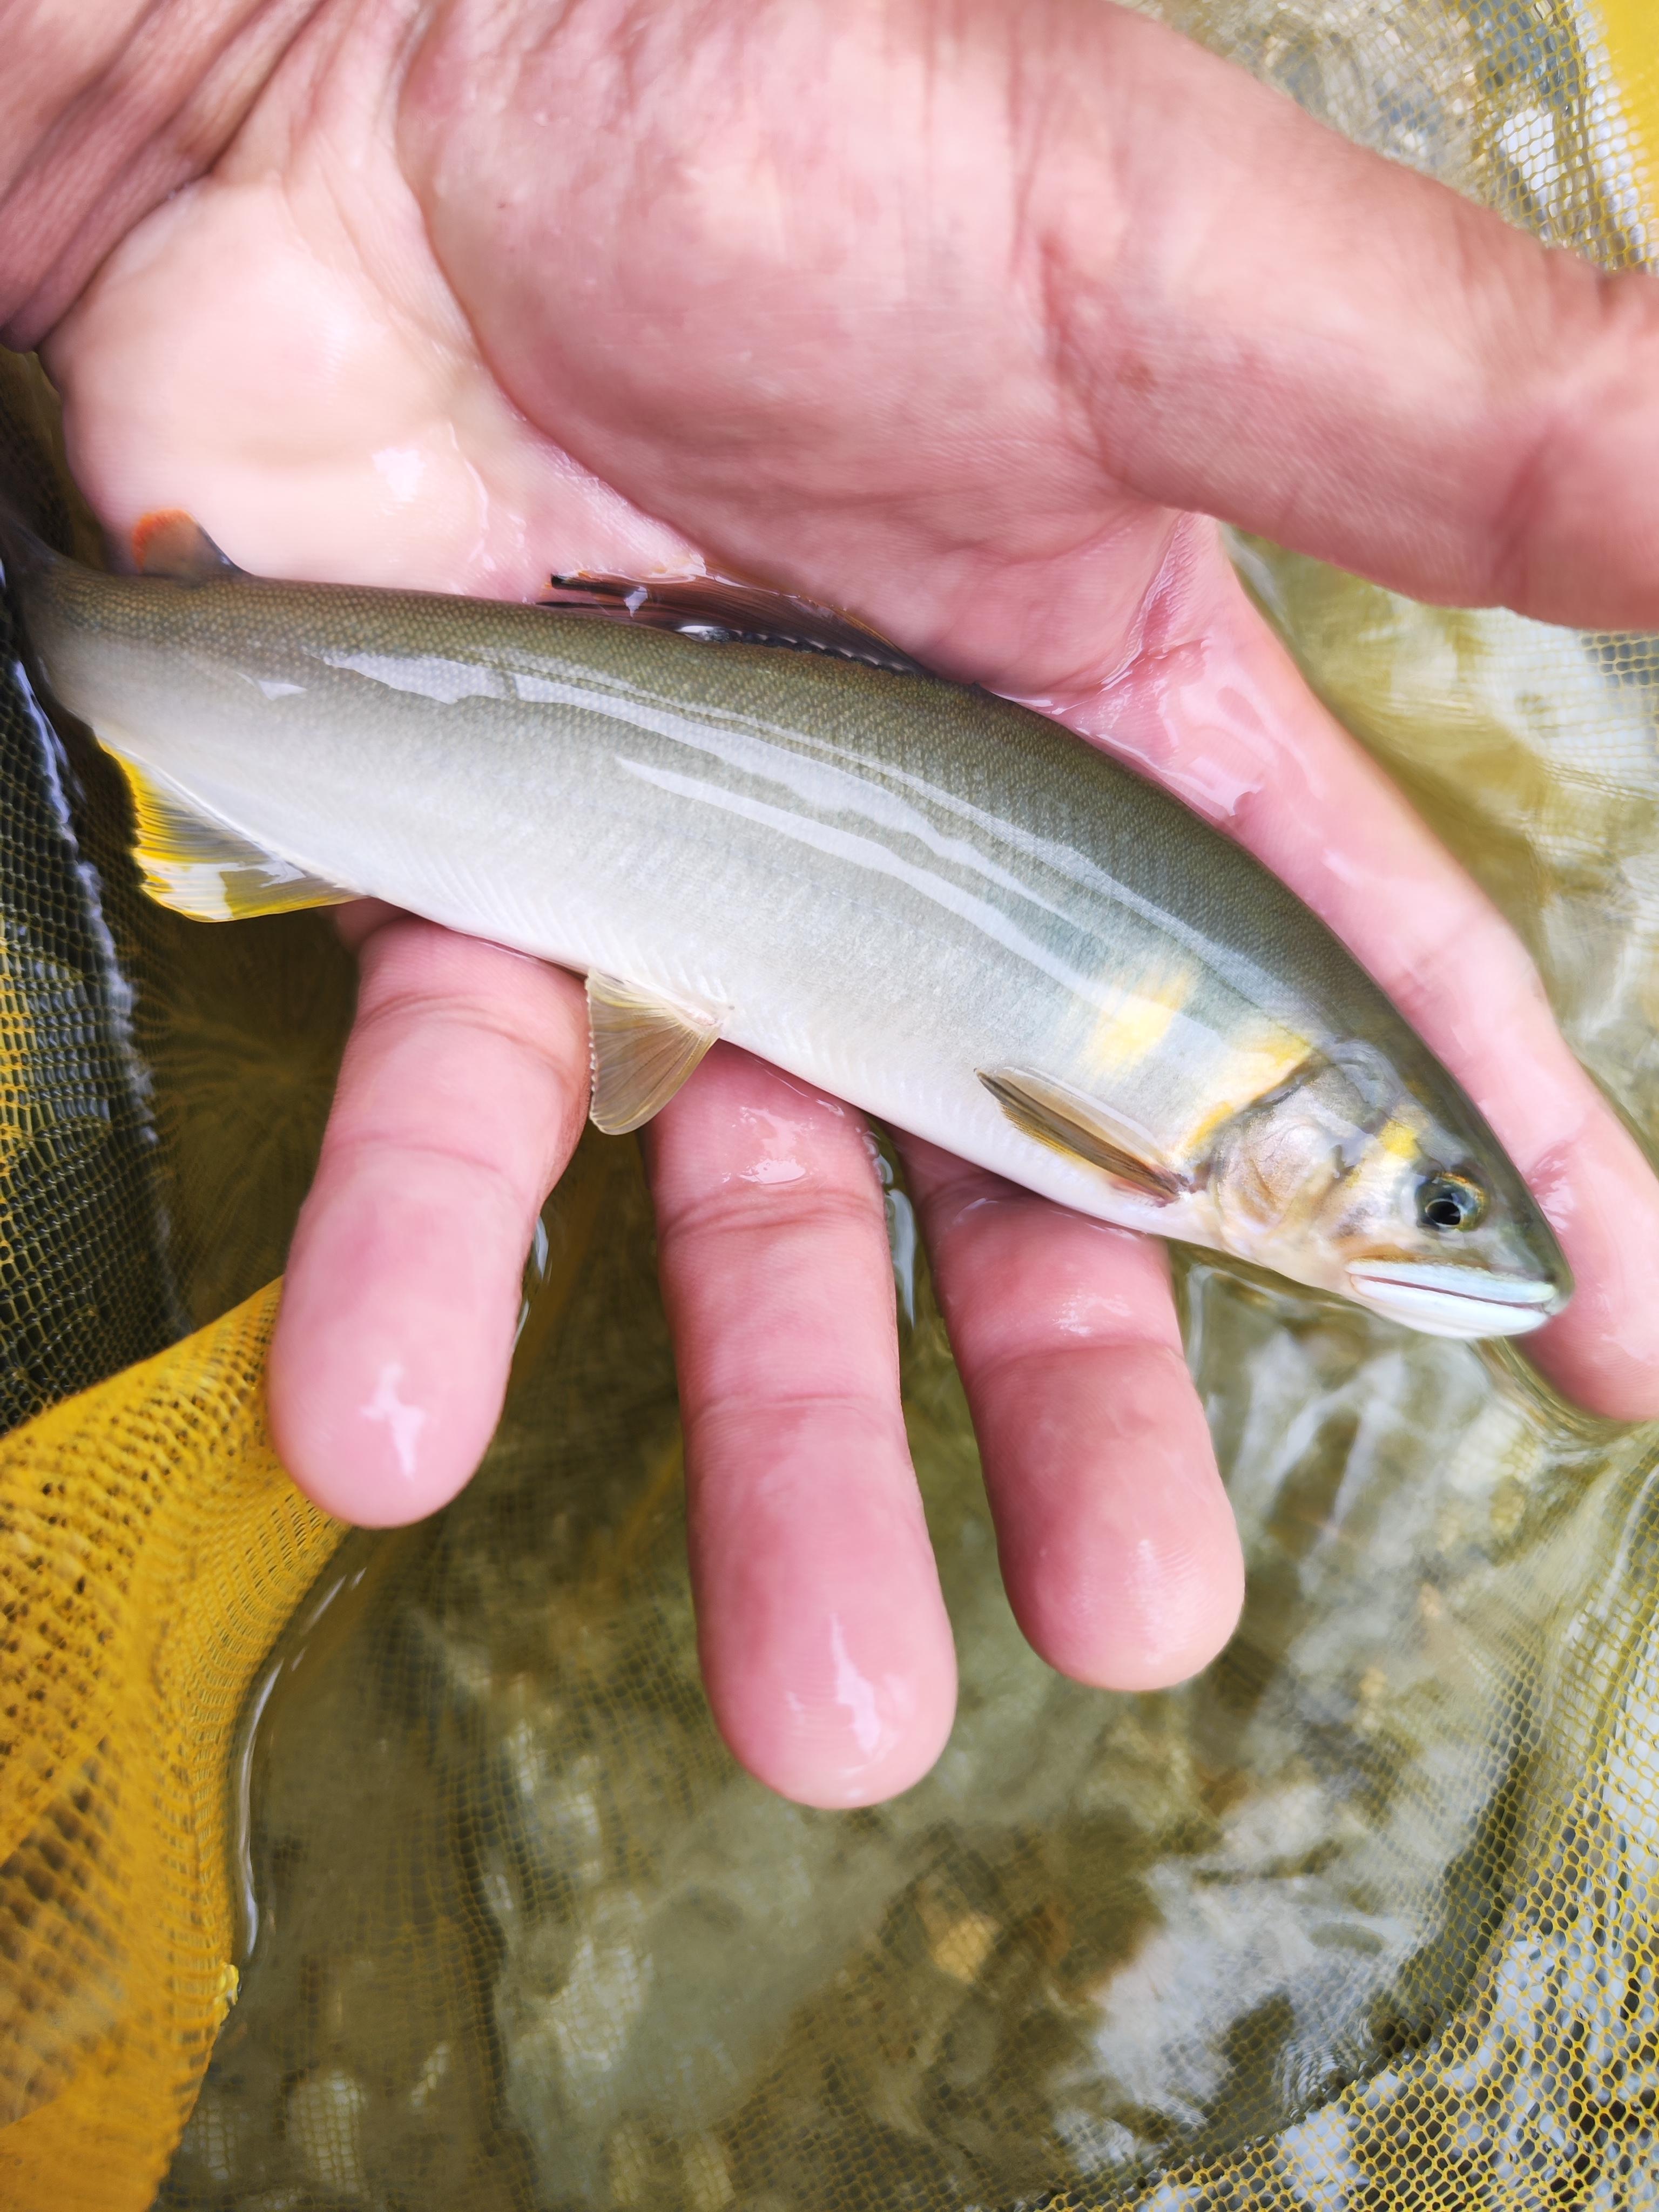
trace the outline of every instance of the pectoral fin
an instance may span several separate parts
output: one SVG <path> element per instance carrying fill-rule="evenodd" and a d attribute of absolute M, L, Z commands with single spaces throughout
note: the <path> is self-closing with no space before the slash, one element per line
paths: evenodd
<path fill-rule="evenodd" d="M 194 586 L 243 574 L 187 512 L 175 509 L 146 513 L 131 532 L 133 552 L 139 573 Z"/>
<path fill-rule="evenodd" d="M 553 596 L 541 603 L 563 611 L 599 616 L 673 630 L 713 643 L 737 642 L 770 645 L 819 652 L 911 675 L 928 672 L 880 635 L 849 617 L 803 599 L 712 576 L 655 578 L 646 581 L 605 574 L 576 574 L 552 578 Z"/>
<path fill-rule="evenodd" d="M 1165 1157 L 1148 1132 L 1069 1086 L 1023 1068 L 979 1071 L 979 1077 L 1012 1122 L 1024 1133 L 1101 1170 L 1137 1195 L 1169 1204 L 1193 1188 L 1193 1178 L 1176 1163 Z"/>
<path fill-rule="evenodd" d="M 231 830 L 185 790 L 121 753 L 114 752 L 131 790 L 134 812 L 134 853 L 143 872 L 143 890 L 158 903 L 197 920 L 216 921 L 239 920 L 344 902 L 356 895 L 317 878 Z"/>
<path fill-rule="evenodd" d="M 708 1011 L 674 1004 L 609 976 L 590 972 L 586 985 L 592 1043 L 592 1121 L 605 1134 L 623 1134 L 641 1127 L 667 1104 L 698 1065 L 719 1035 L 721 1017 Z"/>

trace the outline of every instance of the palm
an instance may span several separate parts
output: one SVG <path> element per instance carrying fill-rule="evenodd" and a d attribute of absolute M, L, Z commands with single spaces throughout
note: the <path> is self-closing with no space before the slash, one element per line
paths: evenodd
<path fill-rule="evenodd" d="M 111 261 L 52 343 L 82 479 L 118 532 L 150 507 L 188 505 L 247 567 L 277 573 L 534 597 L 551 568 L 737 567 L 850 606 L 936 664 L 1042 703 L 1148 767 L 1257 850 L 1344 934 L 1466 1082 L 1557 1212 L 1582 1291 L 1540 1351 L 1565 1388 L 1617 1413 L 1659 1398 L 1659 1335 L 1631 1311 L 1659 1199 L 1554 1033 L 1514 941 L 1304 690 L 1233 583 L 1211 526 L 1163 501 L 1226 510 L 1425 591 L 1476 598 L 1507 582 L 1445 478 L 1354 537 L 1352 477 L 1382 470 L 1332 404 L 1297 421 L 1294 384 L 1322 373 L 1294 299 L 1322 249 L 1235 204 L 1275 134 L 1312 174 L 1328 228 L 1417 220 L 1421 186 L 1342 149 L 1227 73 L 1108 9 L 1054 16 L 1042 50 L 988 3 L 949 51 L 926 45 L 925 13 L 732 8 L 626 18 L 605 7 L 442 13 L 392 102 L 390 28 L 365 15 L 325 63 L 301 40 L 210 179 L 156 212 Z M 903 1785 L 932 1760 L 951 1714 L 951 1650 L 903 1443 L 880 1199 L 858 1120 L 735 1054 L 718 1054 L 650 1133 L 665 1291 L 678 1345 L 702 1647 L 713 1698 L 738 1753 L 779 1788 L 827 1803 L 860 1802 Z M 497 1412 L 529 1221 L 574 1142 L 586 1081 L 580 994 L 558 973 L 404 920 L 368 935 L 360 1022 L 292 1262 L 271 1385 L 278 1440 L 307 1487 L 355 1518 L 398 1520 L 442 1501 L 471 1472 Z M 912 1145 L 905 1155 L 982 1446 L 1012 1601 L 1036 1646 L 1069 1672 L 1127 1686 L 1175 1679 L 1207 1658 L 1231 1627 L 1239 1592 L 1237 1546 L 1180 1352 L 1162 1253 Z M 1510 251 L 1434 200 L 1401 284 L 1451 313 L 1471 255 Z M 1192 87 L 1187 161 L 1171 185 L 1157 102 L 1114 108 L 1113 70 Z M 1194 337 L 1256 317 L 1249 368 L 1194 365 Z M 1461 450 L 1462 384 L 1441 374 L 1439 424 L 1393 428 Z M 414 1407 L 418 1449 L 400 1453 L 387 1403 Z M 1609 607 L 1648 580 L 1592 574 Z M 1534 563 L 1550 600 L 1553 539 Z"/>

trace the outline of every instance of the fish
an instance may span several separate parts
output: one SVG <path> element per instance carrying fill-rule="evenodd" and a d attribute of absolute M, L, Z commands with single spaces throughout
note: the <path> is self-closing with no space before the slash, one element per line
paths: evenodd
<path fill-rule="evenodd" d="M 0 543 L 38 682 L 120 763 L 132 793 L 135 850 L 151 896 L 196 919 L 222 921 L 367 895 L 585 975 L 592 1040 L 592 1119 L 613 1134 L 643 1126 L 723 1037 L 886 1123 L 1088 1216 L 1229 1255 L 1421 1332 L 1467 1340 L 1523 1334 L 1563 1310 L 1572 1279 L 1550 1225 L 1482 1113 L 1328 928 L 1262 865 L 1153 783 L 1030 708 L 942 678 L 833 610 L 720 579 L 556 578 L 543 605 L 261 578 L 238 568 L 186 515 L 166 514 L 140 526 L 137 574 L 102 573 L 48 550 L 10 515 Z"/>

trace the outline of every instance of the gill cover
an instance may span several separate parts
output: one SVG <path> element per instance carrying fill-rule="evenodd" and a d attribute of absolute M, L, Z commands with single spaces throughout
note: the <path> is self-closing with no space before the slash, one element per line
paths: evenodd
<path fill-rule="evenodd" d="M 1355 1040 L 1321 1054 L 1221 1132 L 1209 1161 L 1209 1192 L 1224 1248 L 1308 1283 L 1339 1291 L 1381 1315 L 1425 1333 L 1465 1339 L 1522 1334 L 1560 1311 L 1571 1293 L 1571 1278 L 1553 1231 L 1493 1132 L 1445 1071 L 1422 1052 L 1404 1073 L 1386 1051 Z M 1443 1204 L 1455 1194 L 1470 1200 L 1467 1206 Z"/>

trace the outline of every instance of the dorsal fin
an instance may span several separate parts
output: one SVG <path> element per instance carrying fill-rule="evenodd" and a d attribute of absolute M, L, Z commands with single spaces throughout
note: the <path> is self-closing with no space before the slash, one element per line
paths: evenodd
<path fill-rule="evenodd" d="M 665 577 L 642 580 L 617 575 L 578 574 L 552 578 L 553 595 L 541 603 L 563 611 L 633 622 L 681 632 L 712 643 L 735 642 L 772 645 L 818 652 L 912 676 L 928 674 L 923 665 L 850 617 L 802 599 L 714 576 Z"/>
<path fill-rule="evenodd" d="M 231 830 L 183 789 L 111 746 L 131 793 L 134 813 L 133 852 L 143 870 L 144 891 L 156 902 L 196 920 L 215 921 L 238 920 L 345 902 L 356 895 L 319 879 Z"/>
<path fill-rule="evenodd" d="M 603 1133 L 622 1134 L 640 1127 L 669 1103 L 718 1037 L 722 1017 L 710 1009 L 688 1007 L 596 971 L 587 976 L 586 988 L 590 1020 L 592 1081 L 591 1120 Z"/>
<path fill-rule="evenodd" d="M 1167 1205 L 1194 1187 L 1191 1175 L 1162 1152 L 1149 1133 L 1072 1087 L 1024 1068 L 979 1071 L 979 1078 L 1012 1122 L 1025 1134 L 1099 1169 L 1140 1196 Z"/>
<path fill-rule="evenodd" d="M 194 586 L 243 574 L 187 512 L 174 509 L 149 512 L 141 518 L 132 532 L 132 550 L 139 574 Z"/>

